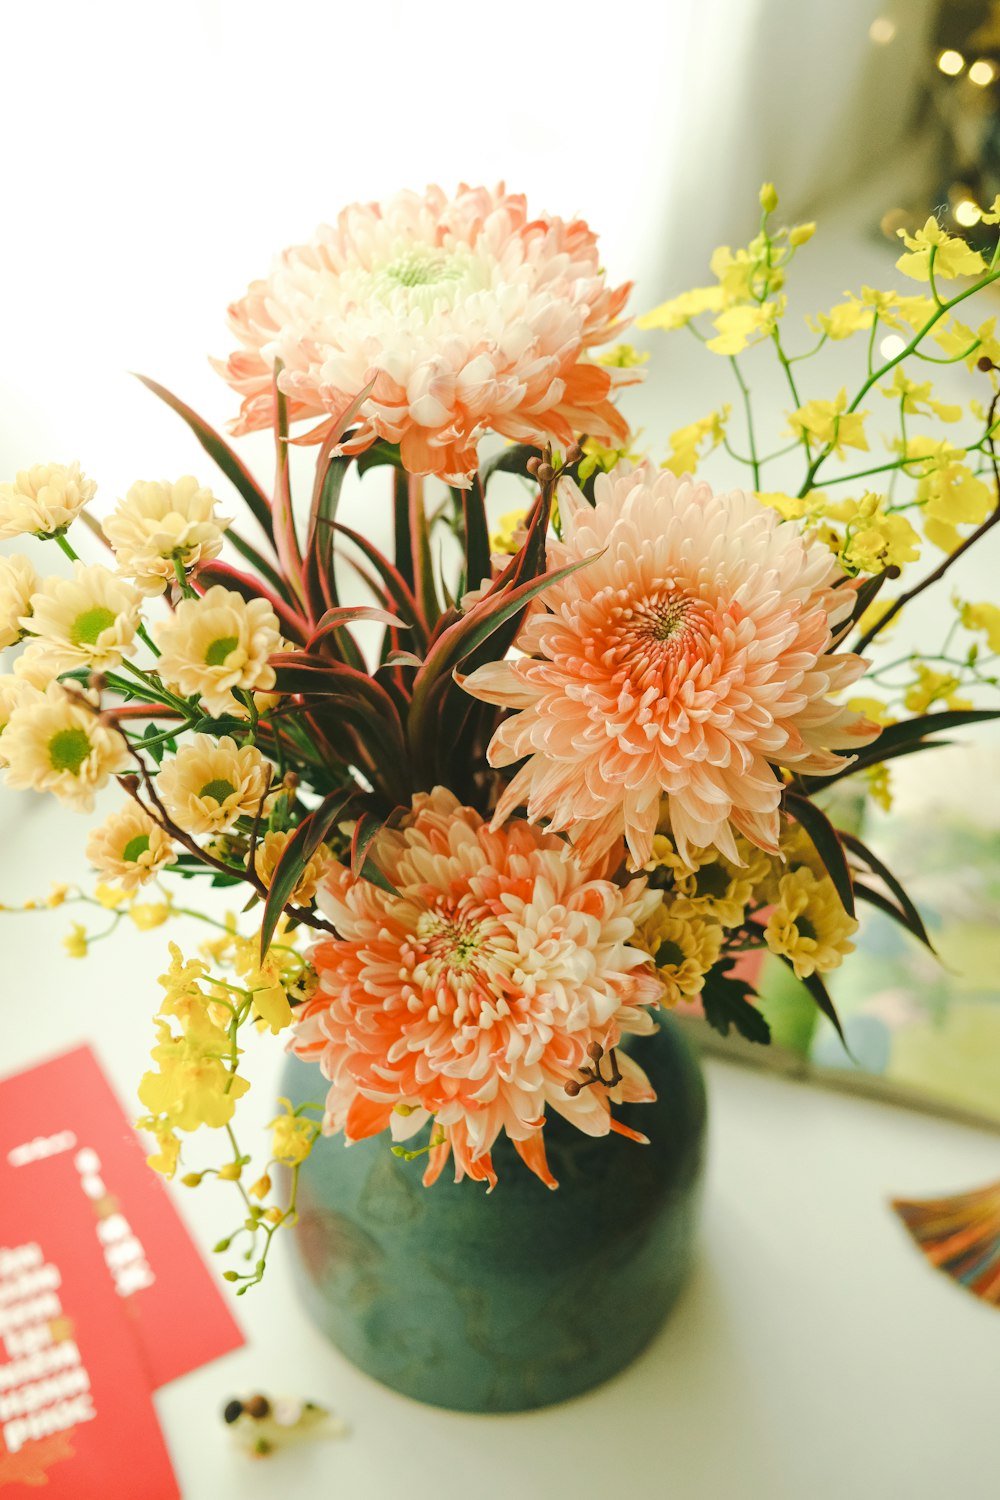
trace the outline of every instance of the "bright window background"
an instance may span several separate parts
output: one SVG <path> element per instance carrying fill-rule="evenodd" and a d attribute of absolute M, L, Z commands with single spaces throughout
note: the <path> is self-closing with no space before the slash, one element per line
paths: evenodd
<path fill-rule="evenodd" d="M 205 357 L 230 350 L 223 310 L 283 245 L 305 238 L 346 203 L 428 183 L 505 181 L 540 210 L 586 217 L 599 233 L 611 277 L 637 280 L 636 309 L 700 278 L 711 245 L 753 228 L 756 186 L 764 175 L 780 181 L 785 204 L 808 208 L 888 160 L 908 117 L 926 33 L 929 0 L 848 0 L 823 8 L 788 0 L 507 1 L 501 8 L 466 0 L 383 0 L 379 5 L 349 6 L 341 0 L 175 0 L 171 3 L 37 1 L 2 8 L 5 227 L 0 239 L 0 475 L 32 462 L 77 457 L 100 482 L 99 512 L 136 477 L 163 477 L 191 466 L 195 453 L 174 421 L 124 373 L 135 368 L 154 374 L 221 426 L 236 407 Z M 895 9 L 899 21 L 892 46 L 875 47 L 869 35 L 872 19 Z"/>

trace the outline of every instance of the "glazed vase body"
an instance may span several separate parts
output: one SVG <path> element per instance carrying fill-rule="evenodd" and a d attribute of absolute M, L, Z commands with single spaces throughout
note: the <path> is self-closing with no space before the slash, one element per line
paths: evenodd
<path fill-rule="evenodd" d="M 421 1186 L 424 1158 L 409 1162 L 392 1155 L 386 1134 L 345 1147 L 341 1137 L 320 1140 L 301 1170 L 298 1194 L 299 1223 L 293 1234 L 300 1290 L 317 1324 L 352 1363 L 397 1391 L 437 1406 L 476 1412 L 516 1411 L 561 1401 L 599 1384 L 627 1365 L 655 1335 L 678 1295 L 691 1263 L 704 1158 L 705 1096 L 700 1068 L 679 1030 L 667 1019 L 653 1037 L 629 1039 L 629 1051 L 646 1071 L 658 1095 L 656 1103 L 616 1107 L 616 1117 L 651 1138 L 647 1147 L 617 1135 L 586 1137 L 550 1109 L 544 1135 L 548 1161 L 560 1187 L 550 1191 L 526 1167 L 502 1135 L 491 1153 L 500 1184 L 488 1195 L 483 1184 L 452 1181 L 448 1168 L 431 1188 Z M 317 1098 L 317 1067 L 289 1058 L 282 1091 L 295 1102 Z"/>

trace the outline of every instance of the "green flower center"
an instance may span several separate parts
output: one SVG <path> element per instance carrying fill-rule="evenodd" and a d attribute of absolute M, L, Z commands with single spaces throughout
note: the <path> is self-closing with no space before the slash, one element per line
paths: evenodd
<path fill-rule="evenodd" d="M 684 598 L 676 598 L 663 605 L 658 611 L 651 632 L 652 638 L 659 642 L 666 642 L 683 626 L 690 602 Z"/>
<path fill-rule="evenodd" d="M 127 843 L 122 852 L 122 860 L 126 863 L 137 863 L 142 855 L 150 849 L 149 835 L 143 834 L 134 837 Z"/>
<path fill-rule="evenodd" d="M 81 614 L 74 620 L 70 632 L 72 642 L 76 645 L 95 645 L 101 633 L 115 624 L 116 616 L 114 612 L 103 606 L 95 606 Z"/>
<path fill-rule="evenodd" d="M 212 798 L 221 806 L 227 798 L 235 793 L 237 789 L 226 779 L 215 779 L 204 785 L 199 792 L 200 798 Z"/>
<path fill-rule="evenodd" d="M 800 936 L 813 941 L 817 941 L 818 934 L 813 924 L 805 917 L 801 915 L 795 918 L 795 925 Z"/>
<path fill-rule="evenodd" d="M 228 657 L 239 645 L 238 637 L 223 637 L 215 640 L 210 644 L 205 654 L 205 663 L 210 666 L 219 666 L 224 665 Z"/>
<path fill-rule="evenodd" d="M 69 772 L 75 776 L 79 775 L 80 768 L 91 753 L 92 748 L 90 740 L 84 729 L 75 727 L 58 731 L 49 741 L 48 749 L 50 764 L 55 771 Z"/>
<path fill-rule="evenodd" d="M 668 939 L 658 948 L 654 962 L 658 968 L 680 968 L 686 962 L 686 956 L 679 944 Z"/>
<path fill-rule="evenodd" d="M 464 268 L 449 257 L 431 252 L 410 251 L 403 255 L 386 267 L 383 274 L 391 281 L 408 288 L 425 286 L 460 279 Z"/>

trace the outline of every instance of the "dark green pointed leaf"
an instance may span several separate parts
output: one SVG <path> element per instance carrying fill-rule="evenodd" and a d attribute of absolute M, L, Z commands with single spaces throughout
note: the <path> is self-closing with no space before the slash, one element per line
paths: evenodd
<path fill-rule="evenodd" d="M 299 824 L 278 859 L 264 904 L 261 927 L 261 959 L 266 955 L 282 912 L 288 904 L 309 861 L 337 823 L 357 794 L 355 790 L 338 788 L 324 799 L 322 803 Z"/>
<path fill-rule="evenodd" d="M 491 458 L 487 460 L 480 466 L 479 475 L 484 492 L 492 476 L 499 472 L 509 472 L 530 479 L 527 468 L 528 461 L 532 458 L 539 458 L 541 451 L 539 447 L 527 444 L 517 444 L 505 448 Z"/>
<path fill-rule="evenodd" d="M 935 957 L 939 956 L 927 936 L 918 931 L 910 922 L 903 911 L 880 891 L 870 887 L 860 880 L 855 880 L 855 895 L 870 905 L 877 908 L 925 945 Z"/>
<path fill-rule="evenodd" d="M 823 812 L 808 798 L 789 791 L 785 795 L 785 809 L 803 828 L 812 842 L 835 887 L 845 911 L 852 918 L 855 914 L 850 869 L 837 831 Z"/>
<path fill-rule="evenodd" d="M 930 949 L 934 951 L 924 924 L 916 907 L 898 879 L 888 867 L 855 835 L 840 831 L 841 842 L 863 861 L 870 871 L 884 882 L 894 897 L 906 920 L 904 925 Z"/>

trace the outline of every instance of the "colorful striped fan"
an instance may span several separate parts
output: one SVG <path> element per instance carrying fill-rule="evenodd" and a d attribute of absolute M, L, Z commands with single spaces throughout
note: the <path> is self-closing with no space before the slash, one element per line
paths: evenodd
<path fill-rule="evenodd" d="M 944 1272 L 981 1299 L 1000 1307 L 1000 1181 L 984 1188 L 950 1197 L 920 1201 L 892 1200 L 892 1207 L 903 1221 L 911 1235 L 932 1265 Z"/>

